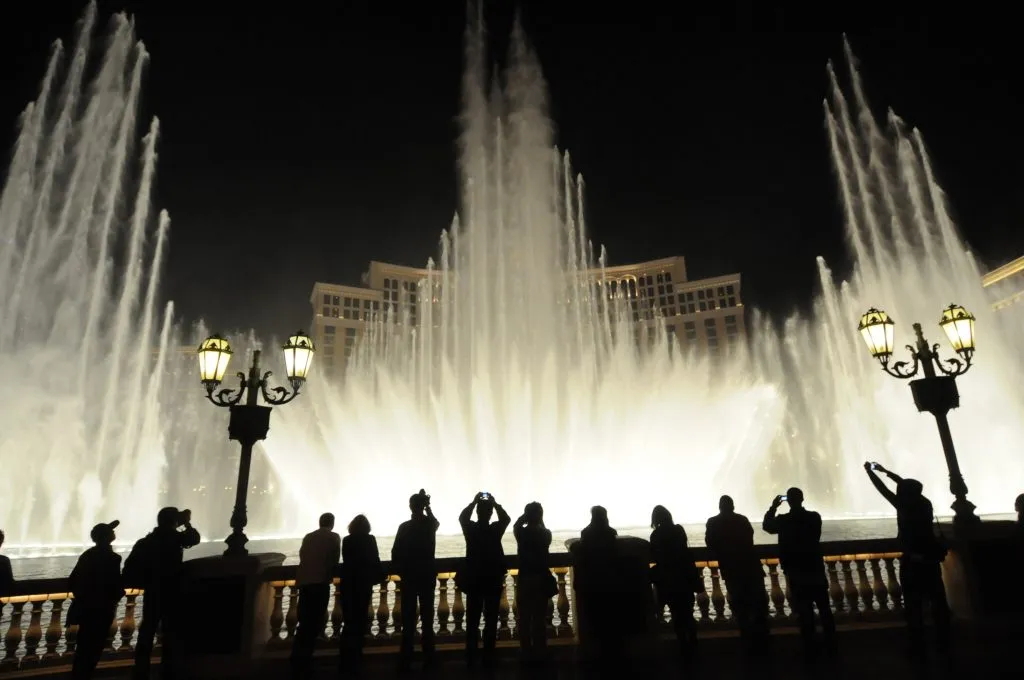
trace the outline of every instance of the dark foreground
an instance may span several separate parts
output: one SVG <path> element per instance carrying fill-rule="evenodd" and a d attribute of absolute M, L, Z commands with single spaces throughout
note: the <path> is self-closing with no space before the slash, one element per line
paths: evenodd
<path fill-rule="evenodd" d="M 905 654 L 905 630 L 901 627 L 840 627 L 840 649 L 835 657 L 808 663 L 803 660 L 798 637 L 793 629 L 780 629 L 773 634 L 772 649 L 768 657 L 754 661 L 743 658 L 737 636 L 728 633 L 702 638 L 698 662 L 687 666 L 674 656 L 674 646 L 667 640 L 656 658 L 632 659 L 621 667 L 589 667 L 577 659 L 578 649 L 575 645 L 552 646 L 552 663 L 544 669 L 522 668 L 519 663 L 517 643 L 503 643 L 499 651 L 499 660 L 493 671 L 466 671 L 460 647 L 439 647 L 440 667 L 432 672 L 423 672 L 417 663 L 410 674 L 400 676 L 397 672 L 395 654 L 382 650 L 367 655 L 361 678 L 411 677 L 464 678 L 486 677 L 499 679 L 532 678 L 554 680 L 599 677 L 632 678 L 679 677 L 717 679 L 748 678 L 816 678 L 870 680 L 889 678 L 1024 678 L 1024 625 L 989 625 L 984 627 L 958 629 L 952 660 L 945 659 L 932 648 L 929 659 L 916 663 Z M 289 678 L 287 659 L 279 654 L 265 660 L 255 679 Z M 315 679 L 337 678 L 336 658 L 332 653 L 318 657 Z M 107 678 L 128 677 L 127 662 L 111 662 L 111 666 L 99 670 L 96 677 Z M 159 665 L 154 665 L 153 678 L 159 677 Z M 11 677 L 35 675 L 25 671 Z"/>

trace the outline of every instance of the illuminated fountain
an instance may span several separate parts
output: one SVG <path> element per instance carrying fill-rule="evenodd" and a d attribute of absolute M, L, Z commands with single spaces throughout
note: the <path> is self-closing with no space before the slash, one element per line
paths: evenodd
<path fill-rule="evenodd" d="M 582 181 L 554 149 L 543 78 L 534 56 L 517 32 L 501 86 L 489 84 L 481 30 L 474 26 L 468 36 L 460 162 L 462 189 L 460 217 L 442 238 L 433 280 L 421 286 L 416 330 L 393 316 L 373 328 L 340 386 L 312 376 L 304 403 L 278 411 L 253 475 L 268 461 L 279 493 L 272 500 L 251 498 L 250 534 L 299 534 L 327 509 L 344 518 L 365 511 L 380 535 L 388 535 L 406 515 L 405 499 L 423 485 L 431 492 L 445 531 L 456 531 L 456 514 L 478 490 L 491 491 L 513 511 L 532 499 L 543 501 L 552 528 L 583 526 L 590 504 L 602 503 L 618 526 L 644 526 L 654 503 L 667 504 L 681 520 L 701 520 L 714 512 L 719 494 L 732 493 L 740 510 L 756 517 L 779 489 L 800 484 L 812 506 L 834 517 L 888 511 L 860 469 L 864 459 L 877 459 L 903 474 L 921 478 L 940 511 L 948 505 L 944 466 L 931 418 L 916 413 L 906 387 L 886 378 L 858 343 L 856 320 L 870 306 L 884 307 L 904 328 L 955 301 L 976 313 L 980 338 L 975 367 L 960 383 L 963 407 L 949 416 L 965 476 L 980 513 L 1009 508 L 1024 466 L 1016 447 L 1024 440 L 1020 310 L 992 313 L 976 267 L 946 213 L 919 136 L 893 116 L 878 127 L 866 107 L 854 69 L 844 91 L 835 75 L 826 115 L 855 266 L 848 283 L 837 283 L 820 261 L 822 291 L 810 316 L 775 324 L 751 312 L 749 351 L 738 347 L 715 362 L 679 351 L 657 322 L 636 341 L 627 299 L 605 300 L 584 272 L 605 260 L 586 240 Z M 54 52 L 37 104 L 27 108 L 0 206 L 0 372 L 7 390 L 0 414 L 0 458 L 11 479 L 0 499 L 0 520 L 10 543 L 81 543 L 96 519 L 119 517 L 126 540 L 141 535 L 164 502 L 190 507 L 203 534 L 220 537 L 226 529 L 237 455 L 224 436 L 225 420 L 205 407 L 195 368 L 171 350 L 205 335 L 181 331 L 156 300 L 169 220 L 149 213 L 157 123 L 137 147 L 135 115 L 144 50 L 124 17 L 114 19 L 104 60 L 91 87 L 82 81 L 97 11 L 90 5 L 72 53 Z M 236 350 L 259 346 L 235 335 Z"/>
<path fill-rule="evenodd" d="M 716 363 L 672 348 L 657 323 L 638 352 L 624 299 L 602 305 L 584 271 L 603 264 L 586 239 L 581 180 L 573 175 L 567 158 L 554 153 L 542 71 L 519 33 L 515 34 L 503 80 L 488 87 L 482 32 L 469 32 L 460 153 L 462 200 L 459 218 L 442 238 L 435 278 L 419 288 L 418 328 L 393 317 L 380 324 L 358 351 L 343 386 L 313 386 L 314 412 L 286 414 L 287 435 L 266 444 L 287 486 L 303 490 L 297 506 L 306 526 L 327 506 L 368 513 L 389 528 L 405 517 L 404 499 L 422 485 L 431 490 L 445 529 L 455 530 L 454 517 L 476 490 L 488 490 L 514 508 L 534 499 L 544 502 L 549 526 L 567 528 L 585 525 L 590 504 L 603 503 L 619 526 L 644 526 L 654 503 L 665 503 L 683 520 L 701 521 L 715 511 L 718 494 L 732 493 L 741 511 L 757 516 L 788 485 L 802 485 L 815 506 L 832 517 L 891 512 L 864 477 L 862 462 L 872 458 L 923 481 L 941 513 L 948 505 L 943 458 L 931 418 L 915 411 L 906 385 L 892 384 L 866 355 L 855 329 L 860 316 L 870 305 L 884 306 L 897 320 L 930 319 L 952 300 L 976 311 L 982 339 L 975 371 L 960 381 L 964 407 L 950 416 L 965 474 L 981 513 L 1009 509 L 1024 462 L 1017 449 L 1024 436 L 1024 399 L 1019 390 L 1024 363 L 1014 345 L 1024 327 L 1016 309 L 994 317 L 977 268 L 950 221 L 920 136 L 892 115 L 880 128 L 871 116 L 849 51 L 849 100 L 830 65 L 833 88 L 825 115 L 855 264 L 850 282 L 838 283 L 820 259 L 821 293 L 809 318 L 790 317 L 780 327 L 753 313 L 750 350 L 736 350 Z"/>

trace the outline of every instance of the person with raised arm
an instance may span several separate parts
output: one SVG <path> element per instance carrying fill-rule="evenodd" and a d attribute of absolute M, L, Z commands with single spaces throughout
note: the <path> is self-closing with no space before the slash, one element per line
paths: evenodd
<path fill-rule="evenodd" d="M 924 623 L 924 602 L 930 603 L 939 652 L 949 655 L 951 648 L 950 614 L 941 572 L 941 565 L 948 550 L 935 534 L 933 505 L 923 494 L 923 485 L 915 479 L 904 478 L 888 470 L 876 462 L 864 462 L 864 468 L 871 482 L 883 497 L 895 508 L 897 515 L 898 539 L 902 545 L 903 554 L 900 559 L 900 578 L 903 589 L 904 607 L 912 655 L 920 657 L 925 656 Z M 896 492 L 891 491 L 878 475 L 880 471 L 896 484 Z"/>
<path fill-rule="evenodd" d="M 517 614 L 517 623 L 520 627 L 519 638 L 523 660 L 528 664 L 540 664 L 546 660 L 546 626 L 547 604 L 557 592 L 557 584 L 548 564 L 552 534 L 544 525 L 543 508 L 538 501 L 526 504 L 523 514 L 514 522 L 513 531 L 517 542 L 519 561 L 519 574 L 516 586 Z"/>
<path fill-rule="evenodd" d="M 482 662 L 487 667 L 493 666 L 497 632 L 498 610 L 507 570 L 501 539 L 512 520 L 500 504 L 487 492 L 479 492 L 460 514 L 459 519 L 466 544 L 466 557 L 464 569 L 456 574 L 457 585 L 467 596 L 466 633 L 466 653 L 467 663 L 471 668 L 476 663 L 480 633 L 480 620 L 482 615 L 484 621 Z M 494 523 L 489 522 L 495 512 L 498 518 Z M 476 522 L 471 519 L 474 508 L 477 516 Z"/>
<path fill-rule="evenodd" d="M 792 608 L 798 617 L 805 653 L 809 656 L 815 655 L 818 650 L 816 643 L 815 607 L 821 623 L 825 647 L 828 652 L 834 651 L 836 630 L 820 543 L 822 526 L 822 520 L 819 513 L 804 508 L 804 495 L 801 489 L 794 487 L 787 490 L 786 495 L 777 495 L 763 518 L 762 527 L 767 533 L 778 535 L 779 558 L 790 592 Z M 776 512 L 784 501 L 789 505 L 789 512 L 780 516 Z"/>
<path fill-rule="evenodd" d="M 422 489 L 408 499 L 412 517 L 399 526 L 392 547 L 392 569 L 401 579 L 402 638 L 399 657 L 399 670 L 403 672 L 410 669 L 417 621 L 417 604 L 422 628 L 421 639 L 425 667 L 430 668 L 435 666 L 433 621 L 434 617 L 434 596 L 437 574 L 435 563 L 436 533 L 440 524 L 432 513 L 429 495 Z"/>

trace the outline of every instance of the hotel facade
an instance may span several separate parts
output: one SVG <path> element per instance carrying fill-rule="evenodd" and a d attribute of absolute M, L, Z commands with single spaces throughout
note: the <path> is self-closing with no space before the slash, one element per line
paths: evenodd
<path fill-rule="evenodd" d="M 982 285 L 993 290 L 997 300 L 992 307 L 997 310 L 1003 309 L 1015 303 L 1024 301 L 1024 255 L 989 272 L 982 277 Z"/>
<path fill-rule="evenodd" d="M 647 262 L 593 269 L 586 272 L 598 289 L 605 286 L 607 295 L 620 295 L 631 303 L 634 322 L 640 326 L 663 322 L 670 337 L 681 348 L 691 348 L 715 354 L 741 341 L 746 332 L 741 290 L 741 277 L 738 273 L 696 280 L 688 280 L 684 258 L 677 256 Z M 315 282 L 310 299 L 312 310 L 311 333 L 318 350 L 318 363 L 329 374 L 342 370 L 368 326 L 379 316 L 398 313 L 395 318 L 407 318 L 409 324 L 418 325 L 419 296 L 424 289 L 420 284 L 430 278 L 440 278 L 439 272 L 376 261 L 372 261 L 361 278 L 362 286 L 352 286 L 323 282 Z"/>

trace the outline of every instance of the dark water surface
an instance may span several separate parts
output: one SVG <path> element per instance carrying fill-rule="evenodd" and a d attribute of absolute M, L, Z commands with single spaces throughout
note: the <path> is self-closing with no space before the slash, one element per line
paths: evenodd
<path fill-rule="evenodd" d="M 17 551 L 5 551 L 12 559 L 12 568 L 16 579 L 30 579 L 66 577 L 73 567 L 82 548 L 65 547 L 49 550 L 36 548 L 19 555 Z M 826 520 L 823 524 L 822 541 L 858 540 L 896 537 L 895 518 L 864 519 Z M 288 538 L 252 539 L 247 546 L 250 552 L 279 552 L 288 556 L 284 564 L 297 564 L 301 537 Z M 463 556 L 465 549 L 462 535 L 438 535 L 436 556 L 441 557 Z M 204 536 L 205 542 L 185 553 L 188 559 L 221 554 L 225 547 L 221 539 Z M 704 525 L 685 525 L 691 546 L 704 546 Z M 566 539 L 578 537 L 578 531 L 560 531 L 553 534 L 552 552 L 563 552 Z M 389 559 L 393 536 L 379 536 L 378 541 L 382 559 Z M 777 538 L 760 530 L 760 523 L 755 522 L 755 543 L 774 544 Z M 651 529 L 641 528 L 619 529 L 619 534 L 648 538 Z M 516 549 L 511 530 L 506 533 L 503 543 L 507 554 L 514 554 Z M 116 546 L 118 553 L 126 555 L 131 545 Z"/>

